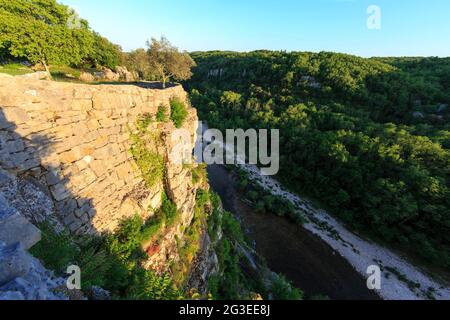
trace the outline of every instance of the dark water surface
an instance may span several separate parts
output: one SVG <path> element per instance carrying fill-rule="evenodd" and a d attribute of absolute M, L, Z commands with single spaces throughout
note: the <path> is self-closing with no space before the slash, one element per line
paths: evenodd
<path fill-rule="evenodd" d="M 365 279 L 355 271 L 351 265 L 328 245 L 317 236 L 284 218 L 271 214 L 263 214 L 255 213 L 252 208 L 241 200 L 231 174 L 222 166 L 213 165 L 208 167 L 210 184 L 214 191 L 220 195 L 225 209 L 233 213 L 240 221 L 249 238 L 256 243 L 256 250 L 267 262 L 270 269 L 287 277 L 297 287 L 302 289 L 308 298 L 318 295 L 324 295 L 331 299 L 346 300 L 370 300 L 379 299 L 378 295 L 367 289 Z"/>

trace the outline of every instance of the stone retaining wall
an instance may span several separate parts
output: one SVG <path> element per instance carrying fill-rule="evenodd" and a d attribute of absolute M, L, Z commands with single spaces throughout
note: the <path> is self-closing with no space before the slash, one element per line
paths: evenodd
<path fill-rule="evenodd" d="M 142 85 L 89 85 L 37 80 L 21 77 L 12 77 L 0 74 L 0 168 L 35 186 L 53 199 L 54 210 L 60 222 L 76 233 L 91 233 L 115 230 L 120 220 L 138 213 L 146 219 L 151 212 L 147 208 L 159 206 L 163 187 L 162 183 L 148 191 L 130 153 L 130 134 L 135 126 L 137 117 L 145 113 L 155 115 L 160 104 L 169 105 L 170 98 L 177 96 L 187 102 L 187 96 L 181 85 L 162 90 L 146 88 Z M 186 224 L 190 223 L 195 195 L 195 189 L 191 181 L 190 172 L 179 165 L 171 164 L 167 156 L 173 146 L 167 140 L 164 144 L 165 151 L 168 193 L 182 212 Z M 195 137 L 197 126 L 197 117 L 195 109 L 189 108 L 189 117 L 184 126 Z M 159 129 L 167 133 L 175 130 L 173 123 L 159 124 Z"/>

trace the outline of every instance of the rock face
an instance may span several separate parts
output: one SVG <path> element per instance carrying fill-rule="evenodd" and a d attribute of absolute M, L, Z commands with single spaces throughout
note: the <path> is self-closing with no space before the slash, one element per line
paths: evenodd
<path fill-rule="evenodd" d="M 86 72 L 81 72 L 80 77 L 79 75 L 79 80 L 83 81 L 84 82 L 91 82 L 95 81 L 95 77 L 90 73 Z"/>
<path fill-rule="evenodd" d="M 164 104 L 170 110 L 170 99 L 177 97 L 189 105 L 186 93 L 180 85 L 161 90 L 152 88 L 152 84 L 114 85 L 89 85 L 36 80 L 20 77 L 8 77 L 0 75 L 0 202 L 1 214 L 9 219 L 7 224 L 11 230 L 21 230 L 2 234 L 1 238 L 8 246 L 17 243 L 14 234 L 18 234 L 27 249 L 40 239 L 38 230 L 27 224 L 28 220 L 36 225 L 47 220 L 59 231 L 66 227 L 74 234 L 95 234 L 114 231 L 121 220 L 139 214 L 144 220 L 148 219 L 161 204 L 163 190 L 174 201 L 181 216 L 175 225 L 165 230 L 149 255 L 146 267 L 161 272 L 167 271 L 171 264 L 179 259 L 178 242 L 192 223 L 198 185 L 193 184 L 192 169 L 175 160 L 172 156 L 179 146 L 179 141 L 171 137 L 177 128 L 171 123 L 152 123 L 149 130 L 161 133 L 160 143 L 155 147 L 164 158 L 165 181 L 148 188 L 130 152 L 132 133 L 136 132 L 136 122 L 144 114 L 155 116 L 159 105 Z M 45 292 L 37 293 L 29 288 L 27 276 L 22 277 L 22 273 L 17 281 L 9 282 L 3 294 L 7 297 L 18 297 L 20 292 L 24 298 L 53 298 Z M 195 143 L 198 121 L 196 110 L 188 106 L 188 116 L 182 128 L 191 138 L 186 147 L 190 156 Z M 31 270 L 35 270 L 43 278 L 49 276 L 36 261 L 31 260 Z M 215 268 L 201 267 L 202 283 L 206 283 L 207 271 Z M 200 256 L 210 256 L 208 251 Z"/>
<path fill-rule="evenodd" d="M 40 232 L 37 228 L 21 215 L 15 209 L 10 207 L 4 198 L 0 195 L 0 300 L 67 300 L 66 296 L 56 293 L 55 289 L 65 285 L 65 280 L 61 278 L 56 278 L 53 273 L 45 269 L 40 262 L 24 250 L 30 248 L 40 240 Z"/>
<path fill-rule="evenodd" d="M 21 243 L 17 243 L 13 245 L 7 246 L 0 240 L 0 300 L 69 300 L 64 294 L 56 292 L 59 287 L 65 287 L 65 279 L 55 277 L 52 272 L 45 269 L 40 262 L 25 251 Z"/>
<path fill-rule="evenodd" d="M 82 72 L 79 79 L 84 82 L 92 82 L 96 80 L 101 81 L 112 82 L 116 82 L 120 81 L 125 82 L 135 82 L 139 80 L 139 75 L 135 72 L 130 72 L 126 67 L 122 66 L 117 66 L 114 71 L 110 69 L 105 67 L 100 71 L 92 74 L 88 72 Z"/>
<path fill-rule="evenodd" d="M 120 220 L 138 213 L 142 215 L 144 219 L 148 218 L 147 204 L 159 205 L 162 185 L 151 190 L 144 190 L 142 177 L 129 152 L 131 144 L 130 135 L 140 114 L 156 115 L 158 106 L 162 104 L 169 106 L 169 100 L 176 96 L 187 102 L 187 95 L 181 86 L 160 90 L 143 88 L 136 85 L 83 85 L 45 81 L 37 81 L 24 78 L 0 76 L 0 168 L 19 177 L 16 183 L 10 182 L 11 190 L 16 190 L 8 197 L 13 199 L 18 194 L 25 198 L 36 198 L 36 202 L 43 203 L 43 193 L 53 200 L 40 211 L 39 215 L 50 215 L 53 209 L 59 221 L 75 233 L 92 233 L 115 230 Z M 185 215 L 191 209 L 193 200 L 192 189 L 186 181 L 190 180 L 181 165 L 176 166 L 167 161 L 166 166 L 168 177 L 167 183 L 170 195 Z M 196 110 L 189 107 L 189 117 L 184 126 L 194 137 L 197 126 Z M 172 125 L 166 124 L 163 129 L 167 135 L 176 128 Z M 172 147 L 168 138 L 163 152 L 168 155 Z M 30 220 L 40 220 L 30 214 Z M 16 201 L 18 207 L 21 201 Z"/>

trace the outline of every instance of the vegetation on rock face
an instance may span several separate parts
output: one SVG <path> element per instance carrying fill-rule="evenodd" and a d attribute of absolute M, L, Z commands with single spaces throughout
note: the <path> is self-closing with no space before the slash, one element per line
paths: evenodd
<path fill-rule="evenodd" d="M 81 19 L 68 7 L 58 3 L 54 0 L 0 0 L 0 55 L 4 60 L 11 59 L 22 59 L 34 64 L 41 64 L 48 70 L 49 64 L 78 66 L 85 64 L 114 67 L 119 63 L 121 49 L 112 44 L 106 39 L 91 30 L 86 20 Z"/>
<path fill-rule="evenodd" d="M 174 97 L 176 98 L 171 99 L 170 103 L 171 109 L 171 113 L 170 117 L 173 122 L 177 128 L 181 128 L 188 115 L 188 113 L 185 105 L 184 102 L 179 99 L 180 98 Z"/>
<path fill-rule="evenodd" d="M 161 122 L 167 122 L 169 117 L 168 116 L 168 107 L 165 105 L 162 104 L 158 106 L 158 109 L 156 117 L 156 121 Z"/>
<path fill-rule="evenodd" d="M 209 192 L 201 189 L 198 189 L 196 196 L 196 201 L 194 209 L 194 216 L 190 226 L 186 231 L 182 239 L 178 239 L 178 244 L 179 262 L 175 264 L 171 267 L 173 278 L 175 283 L 182 287 L 186 286 L 186 280 L 187 280 L 195 259 L 201 248 L 203 236 L 207 225 L 207 221 L 209 213 L 208 206 L 210 200 L 210 196 Z M 195 288 L 186 288 L 189 289 L 197 289 Z"/>
<path fill-rule="evenodd" d="M 191 101 L 199 110 L 200 117 L 216 128 L 279 128 L 281 136 L 281 153 L 279 178 L 292 189 L 318 199 L 353 228 L 363 231 L 372 236 L 419 255 L 429 263 L 450 268 L 450 108 L 450 59 L 420 58 L 365 59 L 349 55 L 329 53 L 294 53 L 258 51 L 249 53 L 218 52 L 196 53 L 192 55 L 198 65 L 191 81 L 186 83 L 191 92 Z M 267 210 L 272 200 L 253 199 L 262 210 Z"/>
<path fill-rule="evenodd" d="M 115 299 L 141 299 L 145 300 L 164 299 L 177 299 L 182 297 L 181 293 L 173 284 L 168 275 L 158 276 L 153 271 L 142 269 L 141 264 L 146 255 L 142 250 L 141 242 L 145 235 L 145 225 L 139 215 L 123 221 L 116 233 L 104 235 L 100 237 L 87 236 L 79 237 L 70 236 L 66 233 L 58 234 L 49 226 L 41 225 L 42 241 L 34 247 L 31 253 L 42 261 L 47 268 L 52 269 L 59 273 L 64 273 L 66 268 L 70 265 L 78 265 L 81 271 L 82 291 L 88 290 L 93 286 L 100 286 L 110 291 Z"/>
<path fill-rule="evenodd" d="M 157 141 L 158 137 L 156 137 L 154 132 L 149 132 L 148 127 L 153 120 L 151 115 L 144 115 L 138 120 L 137 127 L 137 131 L 131 135 L 132 146 L 130 151 L 133 156 L 134 160 L 142 174 L 144 180 L 149 188 L 151 188 L 163 181 L 165 169 L 163 156 L 158 153 L 157 146 Z"/>

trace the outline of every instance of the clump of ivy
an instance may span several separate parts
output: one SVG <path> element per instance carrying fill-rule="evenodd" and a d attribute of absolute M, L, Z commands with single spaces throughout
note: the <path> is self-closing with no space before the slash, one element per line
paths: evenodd
<path fill-rule="evenodd" d="M 175 124 L 176 128 L 181 128 L 188 115 L 187 109 L 186 108 L 185 103 L 175 96 L 170 102 L 171 109 L 171 113 L 170 117 L 174 124 Z"/>
<path fill-rule="evenodd" d="M 132 134 L 131 135 L 131 139 L 132 145 L 130 150 L 135 162 L 140 170 L 143 178 L 146 184 L 150 189 L 163 180 L 165 171 L 164 160 L 163 156 L 156 151 L 151 150 L 150 145 L 154 147 L 157 143 L 157 138 L 154 133 L 150 133 L 148 130 L 148 126 L 152 123 L 153 119 L 151 115 L 145 114 L 138 119 L 137 124 L 137 132 Z"/>

